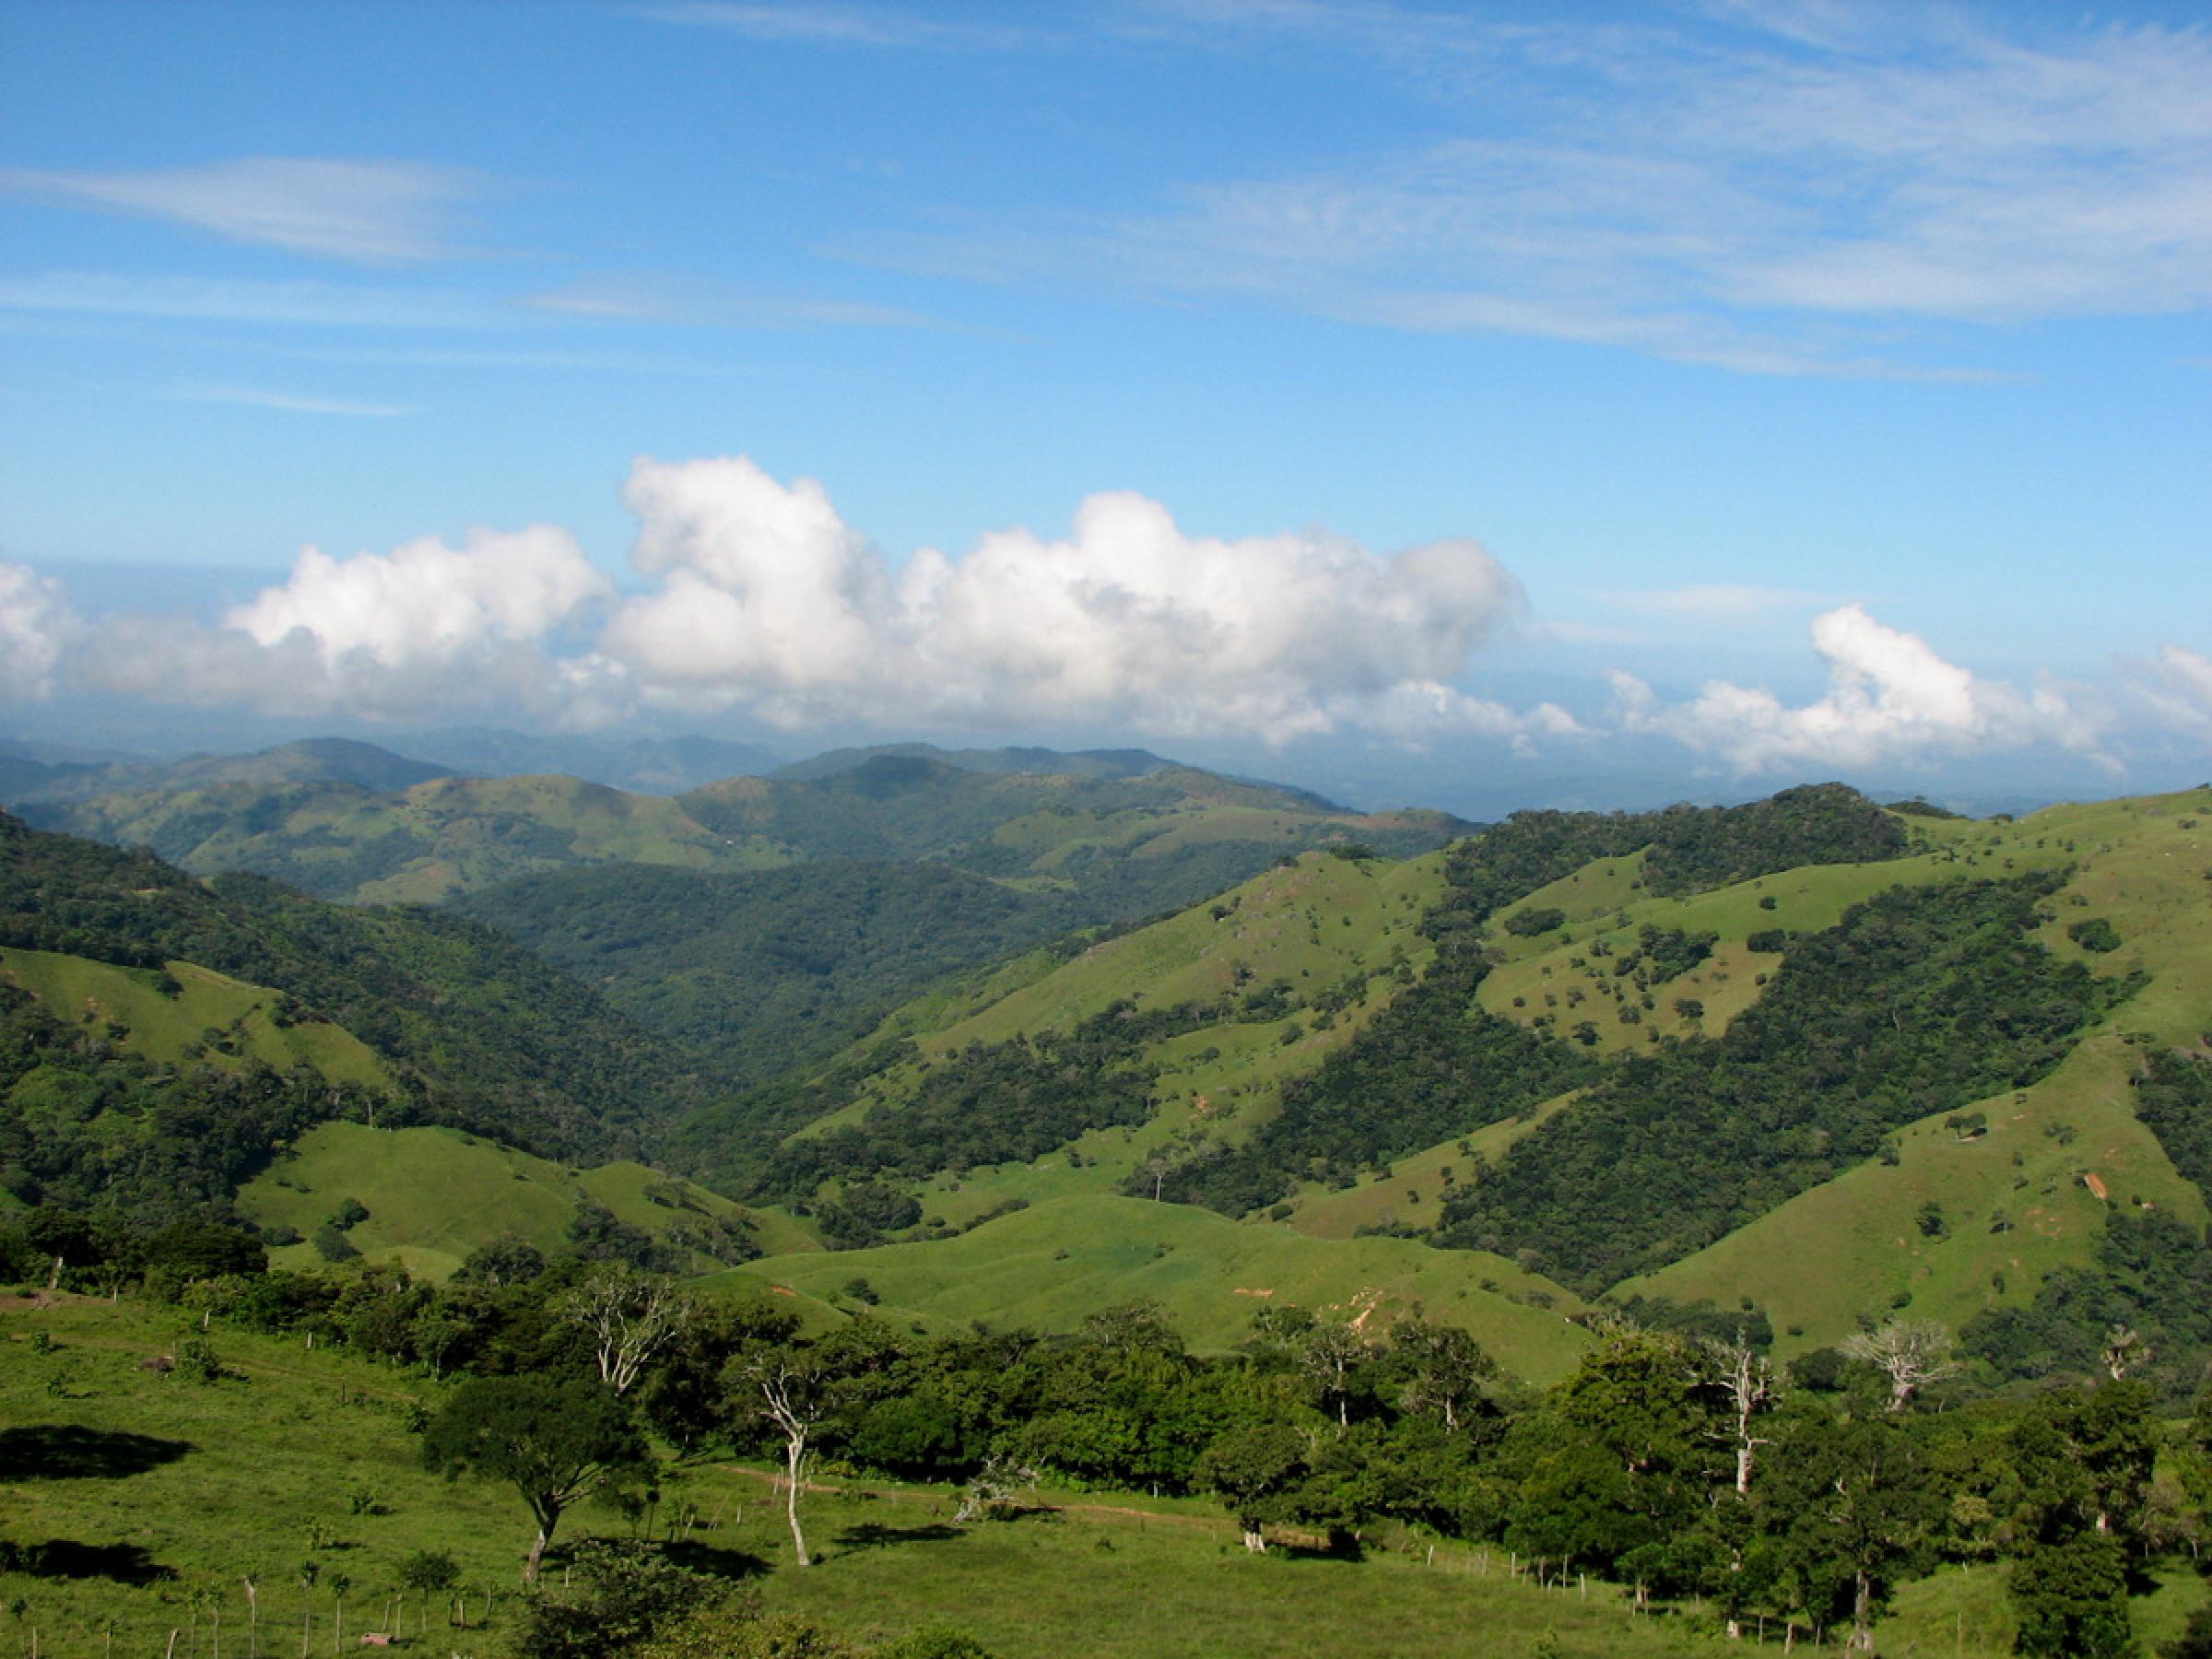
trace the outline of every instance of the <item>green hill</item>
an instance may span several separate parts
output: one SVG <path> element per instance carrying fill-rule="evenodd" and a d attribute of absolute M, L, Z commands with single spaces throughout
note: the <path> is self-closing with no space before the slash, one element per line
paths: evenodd
<path fill-rule="evenodd" d="M 1735 808 L 1634 815 L 1525 815 L 1434 856 L 1390 865 L 1309 854 L 1176 916 L 1061 959 L 1030 956 L 900 1009 L 835 1065 L 692 1121 L 693 1155 L 730 1182 L 808 1206 L 846 1242 L 955 1230 L 1006 1206 L 1118 1192 L 1197 1200 L 1332 1241 L 1367 1230 L 1486 1246 L 1600 1292 L 1767 1310 L 1789 1351 L 1839 1339 L 1863 1317 L 1908 1305 L 1959 1328 L 1984 1308 L 2028 1309 L 2051 1274 L 2104 1273 L 2115 1212 L 2203 1221 L 2206 1198 L 2134 1110 L 2131 1088 L 2151 1055 L 2206 1043 L 2205 985 L 2212 967 L 2204 791 L 1982 822 L 1885 809 L 1830 788 Z M 898 1224 L 873 1194 L 911 1192 L 918 1220 Z M 842 1190 L 877 1218 L 855 1226 Z"/>
<path fill-rule="evenodd" d="M 311 1121 L 366 1112 L 345 1085 L 381 1098 L 384 1122 L 443 1122 L 556 1155 L 600 1159 L 651 1146 L 665 1123 L 706 1098 L 691 1064 L 532 954 L 482 926 L 434 912 L 347 909 L 309 899 L 255 876 L 201 882 L 152 857 L 32 830 L 0 814 L 0 952 L 6 954 L 4 1006 L 12 1041 L 0 1078 L 16 1109 L 7 1125 L 28 1167 L 69 1191 L 93 1177 L 104 1145 L 152 1135 L 181 1157 L 156 1101 L 191 1094 L 194 1111 L 218 1110 L 225 1124 L 218 1162 L 234 1170 Z M 160 1198 L 160 1160 L 107 1171 L 147 1202 Z"/>
<path fill-rule="evenodd" d="M 347 1199 L 367 1211 L 366 1218 L 341 1230 L 366 1262 L 397 1264 L 416 1277 L 442 1282 L 472 1251 L 505 1237 L 520 1238 L 548 1255 L 573 1249 L 579 1213 L 597 1207 L 661 1244 L 667 1265 L 683 1272 L 711 1271 L 759 1251 L 805 1249 L 808 1239 L 781 1218 L 759 1216 L 696 1184 L 627 1159 L 588 1168 L 566 1166 L 454 1129 L 425 1127 L 389 1129 L 333 1121 L 302 1134 L 238 1194 L 239 1212 L 266 1230 L 288 1229 L 304 1241 L 271 1251 L 273 1265 L 308 1267 L 318 1259 L 309 1240 Z"/>
<path fill-rule="evenodd" d="M 1589 1339 L 1570 1319 L 1582 1304 L 1507 1260 L 1471 1252 L 1438 1252 L 1406 1241 L 1379 1238 L 1328 1243 L 1277 1228 L 1246 1226 L 1186 1206 L 1093 1194 L 1056 1199 L 999 1218 L 947 1241 L 762 1258 L 708 1283 L 740 1287 L 766 1282 L 855 1307 L 845 1288 L 859 1277 L 881 1301 L 877 1314 L 953 1330 L 980 1320 L 997 1329 L 1070 1330 L 1088 1315 L 1136 1298 L 1158 1301 L 1194 1347 L 1223 1352 L 1250 1338 L 1253 1312 L 1270 1305 L 1297 1305 L 1359 1321 L 1377 1334 L 1414 1309 L 1474 1331 L 1511 1373 L 1532 1382 L 1549 1383 L 1569 1371 Z"/>

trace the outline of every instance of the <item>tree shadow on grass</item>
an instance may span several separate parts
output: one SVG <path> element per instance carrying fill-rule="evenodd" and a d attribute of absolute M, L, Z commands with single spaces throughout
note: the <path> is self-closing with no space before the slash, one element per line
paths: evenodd
<path fill-rule="evenodd" d="M 105 1579 L 135 1587 L 177 1578 L 176 1571 L 155 1560 L 143 1547 L 124 1544 L 92 1545 L 75 1540 L 56 1539 L 38 1544 L 0 1543 L 0 1570 L 46 1579 Z"/>
<path fill-rule="evenodd" d="M 664 1558 L 674 1564 L 708 1576 L 735 1580 L 759 1576 L 769 1571 L 771 1564 L 765 1558 L 749 1551 L 727 1548 L 690 1540 L 670 1541 L 660 1547 Z"/>
<path fill-rule="evenodd" d="M 948 1541 L 963 1535 L 961 1529 L 943 1523 L 932 1523 L 915 1526 L 899 1527 L 872 1522 L 859 1524 L 836 1534 L 833 1541 L 840 1547 L 853 1549 L 888 1547 L 902 1544 Z"/>
<path fill-rule="evenodd" d="M 119 1478 L 147 1472 L 198 1450 L 193 1443 L 124 1431 L 100 1430 L 73 1425 L 30 1425 L 0 1430 L 0 1481 L 77 1478 Z"/>

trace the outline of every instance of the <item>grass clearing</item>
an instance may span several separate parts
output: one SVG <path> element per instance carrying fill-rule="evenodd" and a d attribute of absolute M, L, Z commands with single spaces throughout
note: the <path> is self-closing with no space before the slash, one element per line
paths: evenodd
<path fill-rule="evenodd" d="M 564 1166 L 448 1127 L 369 1128 L 358 1123 L 319 1124 L 239 1194 L 240 1211 L 263 1226 L 290 1226 L 310 1238 L 347 1198 L 358 1199 L 371 1214 L 348 1231 L 347 1238 L 370 1261 L 395 1262 L 416 1276 L 440 1281 L 450 1277 L 472 1250 L 511 1232 L 548 1252 L 562 1247 L 581 1193 L 657 1237 L 699 1218 L 754 1218 L 756 1241 L 765 1250 L 804 1250 L 810 1237 L 789 1218 L 748 1210 L 698 1185 L 630 1162 L 585 1169 Z M 312 1243 L 273 1249 L 276 1265 L 305 1268 L 319 1262 Z"/>
<path fill-rule="evenodd" d="M 1194 1350 L 1225 1351 L 1247 1339 L 1253 1310 L 1273 1302 L 1357 1312 L 1371 1306 L 1382 1324 L 1418 1304 L 1433 1317 L 1469 1328 L 1513 1375 L 1541 1384 L 1565 1374 L 1590 1339 L 1568 1319 L 1583 1305 L 1567 1291 L 1500 1257 L 1475 1252 L 1443 1252 L 1397 1238 L 1322 1241 L 1271 1225 L 1241 1223 L 1189 1206 L 1109 1196 L 1076 1196 L 1049 1201 L 995 1219 L 953 1240 L 765 1259 L 700 1281 L 706 1287 L 780 1286 L 826 1300 L 840 1300 L 846 1283 L 860 1277 L 881 1297 L 880 1316 L 943 1331 L 982 1320 L 998 1328 L 1073 1329 L 1089 1313 L 1141 1297 L 1159 1301 Z"/>

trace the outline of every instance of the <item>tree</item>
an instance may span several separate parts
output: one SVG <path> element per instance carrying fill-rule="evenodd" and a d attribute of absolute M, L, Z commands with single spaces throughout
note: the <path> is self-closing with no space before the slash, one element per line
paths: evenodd
<path fill-rule="evenodd" d="M 1855 1334 L 1841 1346 L 1848 1357 L 1872 1364 L 1889 1379 L 1889 1412 L 1901 1412 L 1915 1394 L 1926 1386 L 1956 1375 L 1960 1367 L 1950 1358 L 1953 1345 L 1949 1330 L 1935 1321 L 1895 1319 L 1874 1331 Z"/>
<path fill-rule="evenodd" d="M 1926 1482 L 1916 1448 L 1899 1421 L 1887 1414 L 1833 1425 L 1807 1417 L 1786 1443 L 1765 1509 L 1783 1530 L 1783 1569 L 1794 1588 L 1795 1601 L 1819 1619 L 1848 1616 L 1853 1627 L 1847 1651 L 1872 1652 L 1872 1623 L 1896 1582 L 1920 1564 L 1941 1505 Z"/>
<path fill-rule="evenodd" d="M 1257 1554 L 1265 1551 L 1265 1524 L 1278 1515 L 1284 1500 L 1306 1473 L 1305 1439 L 1285 1424 L 1270 1423 L 1232 1430 L 1215 1441 L 1198 1459 L 1197 1482 L 1220 1496 L 1239 1524 L 1246 1550 Z"/>
<path fill-rule="evenodd" d="M 1481 1384 L 1498 1371 L 1496 1362 L 1465 1329 L 1430 1322 L 1418 1316 L 1401 1322 L 1391 1333 L 1390 1357 L 1400 1376 L 1399 1400 L 1403 1410 L 1415 1415 L 1435 1415 L 1447 1431 L 1456 1431 L 1468 1406 L 1481 1398 Z"/>
<path fill-rule="evenodd" d="M 1701 1346 L 1707 1378 L 1724 1401 L 1727 1425 L 1720 1433 L 1731 1445 L 1735 1458 L 1735 1489 L 1739 1497 L 1748 1497 L 1758 1448 L 1772 1442 L 1753 1431 L 1756 1419 L 1775 1407 L 1777 1394 L 1772 1364 L 1755 1350 L 1740 1329 L 1733 1341 L 1708 1340 Z"/>
<path fill-rule="evenodd" d="M 618 1396 L 628 1392 L 653 1357 L 678 1337 L 691 1315 L 691 1303 L 669 1280 L 618 1262 L 598 1267 L 559 1300 L 561 1315 L 583 1330 L 591 1339 L 601 1380 Z"/>
<path fill-rule="evenodd" d="M 422 1451 L 426 1465 L 453 1478 L 465 1472 L 515 1486 L 538 1526 L 526 1558 L 524 1580 L 535 1583 L 542 1556 L 563 1512 L 610 1478 L 646 1466 L 651 1453 L 622 1402 L 606 1387 L 588 1380 L 522 1376 L 477 1378 L 457 1390 L 426 1431 Z"/>
<path fill-rule="evenodd" d="M 1349 1324 L 1330 1321 L 1316 1323 L 1299 1338 L 1292 1352 L 1298 1369 L 1316 1389 L 1323 1410 L 1334 1409 L 1340 1430 L 1348 1424 L 1354 1375 L 1374 1358 L 1375 1346 Z"/>
<path fill-rule="evenodd" d="M 787 1522 L 794 1540 L 797 1564 L 803 1568 L 812 1565 L 799 1517 L 799 1497 L 814 1433 L 830 1409 L 834 1373 L 821 1345 L 807 1347 L 782 1345 L 758 1347 L 739 1355 L 729 1365 L 734 1408 L 767 1419 L 782 1441 L 787 1483 Z"/>
<path fill-rule="evenodd" d="M 397 1569 L 397 1582 L 402 1594 L 401 1609 L 404 1622 L 404 1592 L 413 1590 L 418 1594 L 418 1632 L 427 1622 L 427 1604 L 430 1594 L 450 1590 L 459 1581 L 459 1569 L 449 1551 L 416 1550 L 401 1559 Z"/>
<path fill-rule="evenodd" d="M 2013 1565 L 2008 1591 L 2020 1622 L 2016 1650 L 2022 1654 L 2053 1656 L 2056 1659 L 2115 1659 L 2136 1653 L 2127 1605 L 2125 1564 L 2117 1539 L 2086 1531 L 2060 1544 L 2035 1544 Z"/>

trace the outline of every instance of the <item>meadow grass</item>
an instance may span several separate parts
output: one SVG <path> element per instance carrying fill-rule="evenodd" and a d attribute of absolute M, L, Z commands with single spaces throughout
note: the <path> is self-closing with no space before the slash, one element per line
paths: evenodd
<path fill-rule="evenodd" d="M 241 1577 L 255 1579 L 261 1611 L 258 1644 L 281 1654 L 312 1618 L 309 1652 L 347 1651 L 361 1630 L 393 1630 L 401 1561 L 419 1549 L 453 1557 L 466 1601 L 465 1627 L 448 1602 L 408 1597 L 396 1611 L 399 1648 L 477 1659 L 510 1652 L 530 1522 L 508 1488 L 467 1479 L 447 1483 L 419 1466 L 410 1407 L 434 1409 L 445 1390 L 419 1375 L 218 1325 L 209 1335 L 226 1374 L 212 1383 L 138 1362 L 169 1352 L 197 1325 L 174 1309 L 65 1296 L 0 1300 L 0 1540 L 31 1547 L 29 1565 L 0 1572 L 0 1603 L 21 1600 L 16 1637 L 63 1658 L 211 1652 L 218 1613 L 225 1653 L 244 1654 L 249 1615 Z M 1720 1644 L 1711 1609 L 1682 1606 L 1638 1618 L 1619 1587 L 1577 1576 L 1540 1588 L 1507 1551 L 1371 1528 L 1358 1559 L 1297 1548 L 1295 1536 L 1254 1559 L 1211 1500 L 1041 1488 L 1021 1495 L 1012 1519 L 950 1524 L 956 1496 L 823 1465 L 803 1497 L 802 1518 L 818 1564 L 800 1570 L 770 1470 L 715 1455 L 665 1463 L 645 1517 L 628 1520 L 608 1503 L 586 1503 L 562 1518 L 547 1579 L 557 1585 L 580 1539 L 680 1534 L 693 1565 L 752 1588 L 769 1608 L 869 1642 L 925 1625 L 959 1627 L 1002 1656 L 1657 1654 Z M 2001 1566 L 1949 1568 L 1901 1589 L 1877 1633 L 1883 1653 L 2008 1653 L 2013 1632 Z M 2138 1636 L 2155 1645 L 2177 1634 L 2206 1586 L 2183 1570 L 2130 1604 Z M 335 1581 L 350 1580 L 338 1649 Z"/>
<path fill-rule="evenodd" d="M 0 978 L 37 996 L 49 1013 L 68 1024 L 90 1024 L 104 1034 L 110 1024 L 125 1028 L 119 1043 L 162 1065 L 236 1065 L 255 1058 L 281 1072 L 305 1063 L 334 1081 L 388 1089 L 392 1079 L 376 1053 L 342 1028 L 320 1021 L 279 1025 L 273 1015 L 286 1000 L 279 993 L 191 963 L 172 961 L 166 970 L 181 988 L 172 996 L 160 989 L 154 971 L 124 968 L 75 956 L 13 948 L 0 955 Z M 203 1046 L 210 1030 L 222 1034 L 230 1050 Z"/>
<path fill-rule="evenodd" d="M 548 1253 L 565 1247 L 579 1193 L 589 1195 L 621 1219 L 658 1236 L 698 1216 L 756 1218 L 755 1239 L 767 1251 L 807 1249 L 810 1237 L 788 1218 L 743 1207 L 699 1185 L 629 1161 L 582 1169 L 558 1164 L 453 1128 L 419 1126 L 391 1130 L 349 1122 L 323 1124 L 311 1130 L 239 1193 L 240 1211 L 262 1226 L 290 1226 L 310 1238 L 347 1198 L 357 1199 L 371 1214 L 347 1233 L 367 1260 L 396 1262 L 418 1277 L 442 1280 L 457 1269 L 469 1252 L 506 1233 L 515 1234 Z M 320 1260 L 309 1242 L 272 1250 L 276 1265 L 305 1268 Z M 654 1201 L 654 1192 L 681 1199 L 682 1208 Z"/>
<path fill-rule="evenodd" d="M 1294 1304 L 1357 1318 L 1371 1306 L 1375 1333 L 1418 1305 L 1431 1316 L 1472 1330 L 1512 1375 L 1537 1384 L 1555 1381 L 1571 1368 L 1590 1339 L 1569 1317 L 1583 1306 L 1576 1298 L 1504 1258 L 1478 1252 L 1440 1252 L 1415 1241 L 1378 1237 L 1335 1241 L 1309 1238 L 1280 1226 L 1241 1223 L 1190 1206 L 1094 1194 L 1053 1200 L 1000 1218 L 952 1240 L 764 1259 L 702 1280 L 701 1286 L 748 1288 L 769 1283 L 832 1301 L 858 1277 L 881 1299 L 878 1316 L 943 1331 L 983 1321 L 997 1329 L 1072 1330 L 1088 1313 L 1141 1298 L 1159 1301 L 1194 1348 L 1224 1352 L 1247 1339 L 1258 1307 Z"/>
<path fill-rule="evenodd" d="M 416 1550 L 448 1551 L 459 1566 L 470 1624 L 454 1627 L 447 1603 L 406 1601 L 398 1647 L 467 1659 L 508 1651 L 530 1522 L 504 1486 L 438 1479 L 418 1466 L 407 1405 L 434 1406 L 442 1391 L 427 1380 L 301 1344 L 217 1327 L 210 1336 L 229 1375 L 210 1384 L 140 1370 L 139 1359 L 172 1349 L 191 1325 L 171 1309 L 63 1297 L 52 1306 L 0 1305 L 0 1399 L 6 1501 L 0 1538 L 45 1548 L 46 1571 L 0 1572 L 0 1600 L 25 1602 L 18 1636 L 37 1628 L 43 1655 L 101 1653 L 109 1628 L 118 1653 L 141 1654 L 207 1654 L 218 1612 L 225 1653 L 247 1653 L 246 1575 L 256 1579 L 262 1652 L 290 1653 L 312 1612 L 311 1653 L 335 1646 L 334 1575 L 347 1577 L 347 1632 L 389 1629 L 401 1560 Z M 658 1521 L 692 1513 L 693 1560 L 757 1583 L 765 1604 L 865 1641 L 934 1623 L 964 1627 L 1002 1655 L 1382 1654 L 1523 1653 L 1554 1631 L 1561 1654 L 1673 1652 L 1682 1620 L 1632 1618 L 1618 1591 L 1595 1583 L 1544 1591 L 1511 1575 L 1507 1555 L 1391 1536 L 1354 1561 L 1285 1550 L 1249 1558 L 1226 1515 L 1206 1500 L 1044 1490 L 1027 1495 L 1018 1519 L 952 1527 L 950 1492 L 823 1473 L 801 1510 L 820 1564 L 798 1571 L 768 1471 L 709 1458 L 663 1468 Z M 547 1572 L 558 1583 L 567 1547 L 586 1535 L 629 1535 L 632 1525 L 603 1504 L 564 1517 Z"/>

